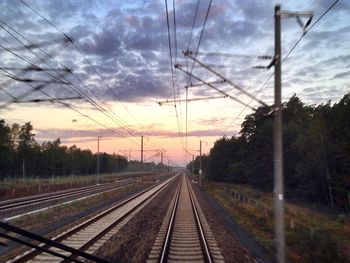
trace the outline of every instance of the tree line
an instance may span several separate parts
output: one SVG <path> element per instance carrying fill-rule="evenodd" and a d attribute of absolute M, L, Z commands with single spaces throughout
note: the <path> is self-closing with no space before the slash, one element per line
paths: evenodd
<path fill-rule="evenodd" d="M 49 141 L 39 144 L 35 139 L 35 135 L 33 132 L 33 127 L 29 121 L 22 126 L 16 123 L 11 125 L 7 124 L 2 118 L 0 121 L 0 181 L 6 178 L 23 177 L 39 177 L 43 178 L 68 175 L 87 175 L 96 173 L 97 163 L 97 155 L 87 149 L 83 150 L 74 145 L 70 147 L 62 145 L 59 138 L 53 141 Z M 100 173 L 108 173 L 124 171 L 128 165 L 128 160 L 123 156 L 114 154 L 100 153 L 99 159 L 100 163 Z"/>
<path fill-rule="evenodd" d="M 283 104 L 283 131 L 284 181 L 286 198 L 297 199 L 305 201 L 340 207 L 350 210 L 350 93 L 347 93 L 339 102 L 332 105 L 330 101 L 317 105 L 306 105 L 295 95 Z M 273 116 L 270 112 L 270 107 L 260 107 L 253 113 L 246 116 L 238 135 L 230 138 L 226 137 L 221 138 L 216 141 L 208 156 L 202 157 L 202 168 L 207 178 L 211 180 L 245 184 L 271 192 L 273 188 Z M 194 165 L 196 172 L 198 171 L 199 157 L 187 167 L 190 171 Z"/>

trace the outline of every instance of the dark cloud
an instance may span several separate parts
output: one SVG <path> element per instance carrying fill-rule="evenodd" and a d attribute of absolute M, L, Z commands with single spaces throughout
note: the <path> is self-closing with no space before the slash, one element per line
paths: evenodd
<path fill-rule="evenodd" d="M 74 39 L 77 46 L 84 52 L 90 63 L 85 60 L 73 45 L 62 45 L 63 36 L 24 5 L 16 1 L 7 1 L 0 2 L 2 11 L 0 18 L 8 22 L 36 43 L 49 40 L 53 42 L 43 49 L 73 70 L 75 75 L 66 77 L 73 83 L 81 88 L 92 89 L 96 95 L 103 99 L 113 98 L 112 90 L 117 93 L 121 100 L 138 102 L 152 98 L 168 97 L 172 92 L 167 29 L 164 3 L 160 1 L 127 1 L 122 3 L 83 1 L 27 1 L 33 7 Z M 213 2 L 199 51 L 228 52 L 247 54 L 273 53 L 273 4 L 262 0 L 242 1 L 221 0 Z M 349 39 L 350 26 L 340 22 L 348 3 L 340 3 L 321 21 L 325 22 L 332 18 L 339 22 L 333 26 L 325 26 L 321 23 L 308 33 L 283 69 L 285 89 L 289 89 L 298 85 L 309 84 L 313 80 L 338 78 L 348 76 L 347 72 L 337 73 L 336 68 L 346 68 L 350 57 L 339 50 L 344 50 Z M 256 60 L 222 58 L 205 56 L 202 60 L 224 76 L 253 94 L 261 85 L 266 78 L 264 71 L 253 70 L 252 67 L 263 63 Z M 186 49 L 191 31 L 197 1 L 176 1 L 178 60 L 185 65 L 185 61 L 180 51 Z M 200 2 L 198 16 L 195 25 L 190 49 L 196 49 L 209 0 Z M 287 52 L 293 38 L 302 34 L 293 21 L 288 24 L 285 20 L 283 25 L 284 47 L 283 52 Z M 306 8 L 311 7 L 315 10 L 315 17 L 321 14 L 329 5 L 328 1 L 323 0 L 318 3 L 305 4 Z M 173 55 L 175 60 L 172 4 L 169 4 L 169 17 Z M 8 65 L 20 65 L 24 67 L 26 63 L 17 58 L 8 56 L 2 59 Z M 196 66 L 194 72 L 200 77 L 206 80 L 214 79 L 210 73 Z M 196 96 L 209 96 L 217 93 L 209 88 L 196 90 Z M 337 50 L 333 58 L 321 59 L 330 47 Z M 63 89 L 53 85 L 49 90 L 55 95 Z M 23 84 L 14 84 L 10 87 L 17 87 L 16 91 L 26 90 Z M 18 46 L 11 37 L 2 32 L 2 37 Z M 60 68 L 58 63 L 48 59 L 49 66 Z M 237 95 L 235 90 L 224 87 L 231 94 Z M 185 82 L 186 78 L 181 72 L 180 83 Z M 23 52 L 31 60 L 35 59 L 33 55 Z"/>
<path fill-rule="evenodd" d="M 116 56 L 118 53 L 118 49 L 120 48 L 121 44 L 120 36 L 118 31 L 114 31 L 104 30 L 94 35 L 88 40 L 85 41 L 80 45 L 82 50 L 87 54 L 91 54 L 98 55 L 103 57 L 110 56 Z"/>
<path fill-rule="evenodd" d="M 350 71 L 344 71 L 346 72 L 339 73 L 335 75 L 334 76 L 332 79 L 342 79 L 347 77 L 350 76 Z"/>

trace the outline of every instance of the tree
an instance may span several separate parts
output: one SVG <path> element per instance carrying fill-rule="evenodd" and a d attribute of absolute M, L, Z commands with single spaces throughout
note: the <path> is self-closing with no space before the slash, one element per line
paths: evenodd
<path fill-rule="evenodd" d="M 11 140 L 11 129 L 9 125 L 8 126 L 2 118 L 0 121 L 0 179 L 3 179 L 10 174 L 11 170 L 11 164 L 13 160 L 13 150 Z"/>
<path fill-rule="evenodd" d="M 312 105 L 305 105 L 295 94 L 283 105 L 283 126 L 284 180 L 287 198 L 296 199 L 350 209 L 350 92 L 332 106 L 330 102 L 316 106 Z M 273 146 L 272 142 L 273 120 L 273 114 L 270 114 L 270 107 L 259 107 L 256 111 L 246 117 L 241 126 L 239 136 L 230 138 L 223 137 L 216 141 L 209 154 L 209 179 L 239 183 L 246 183 L 265 190 L 272 191 L 273 181 Z"/>
<path fill-rule="evenodd" d="M 240 133 L 243 138 L 246 142 L 246 146 L 242 150 L 242 160 L 244 160 L 246 170 L 245 175 L 247 182 L 255 186 L 268 190 L 272 190 L 273 180 L 273 138 L 272 134 L 273 128 L 273 117 L 270 113 L 270 107 L 259 107 L 255 112 L 247 116 L 241 126 L 242 127 Z"/>
<path fill-rule="evenodd" d="M 28 159 L 30 155 L 30 153 L 35 143 L 35 139 L 34 138 L 35 134 L 32 133 L 33 129 L 33 127 L 30 122 L 26 122 L 21 128 L 18 135 L 18 152 L 22 159 L 22 175 L 24 179 L 26 176 L 26 159 Z"/>

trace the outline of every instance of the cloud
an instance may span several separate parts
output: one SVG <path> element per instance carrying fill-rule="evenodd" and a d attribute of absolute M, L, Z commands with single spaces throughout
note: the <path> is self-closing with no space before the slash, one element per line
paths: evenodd
<path fill-rule="evenodd" d="M 332 79 L 341 79 L 345 78 L 350 75 L 350 71 L 344 71 L 346 72 L 339 73 L 335 75 L 334 76 Z"/>
<path fill-rule="evenodd" d="M 46 130 L 38 129 L 35 130 L 37 137 L 41 140 L 52 140 L 60 138 L 64 141 L 69 141 L 73 142 L 79 138 L 78 140 L 82 140 L 87 141 L 96 140 L 97 136 L 105 138 L 115 139 L 129 137 L 139 137 L 138 134 L 133 135 L 126 133 L 125 129 L 121 128 L 114 128 L 115 133 L 111 130 L 101 129 L 84 130 L 62 129 L 44 129 Z M 157 129 L 153 128 L 153 130 L 150 129 L 142 134 L 145 136 L 152 137 L 175 138 L 178 137 L 178 131 L 174 130 L 169 130 Z M 197 130 L 189 131 L 188 134 L 189 137 L 196 137 L 200 136 L 204 137 L 219 136 L 223 133 L 221 129 L 199 129 Z M 116 134 L 120 133 L 121 135 Z"/>
<path fill-rule="evenodd" d="M 214 126 L 218 125 L 222 125 L 223 122 L 227 121 L 227 118 L 223 118 L 213 117 L 214 118 L 206 119 L 200 119 L 196 121 L 195 122 L 199 125 Z"/>
<path fill-rule="evenodd" d="M 52 1 L 28 2 L 35 9 L 46 17 L 74 39 L 76 44 L 84 53 L 94 67 L 93 70 L 73 45 L 63 45 L 58 43 L 57 39 L 63 40 L 63 36 L 24 5 L 13 1 L 1 1 L 0 6 L 3 11 L 0 17 L 26 36 L 36 43 L 49 40 L 54 42 L 43 49 L 50 54 L 54 54 L 55 58 L 72 69 L 75 75 L 66 77 L 79 88 L 88 88 L 101 99 L 110 100 L 116 92 L 120 100 L 138 102 L 154 98 L 167 98 L 172 92 L 167 29 L 164 3 L 160 1 L 143 1 L 121 2 L 117 5 L 113 2 L 78 1 Z M 273 4 L 261 0 L 245 1 L 237 1 L 221 0 L 212 4 L 203 38 L 200 47 L 200 52 L 227 52 L 259 55 L 268 52 L 273 53 Z M 336 72 L 335 68 L 345 68 L 350 56 L 343 53 L 350 38 L 350 26 L 341 20 L 344 9 L 348 4 L 338 3 L 324 19 L 335 19 L 330 28 L 320 22 L 314 30 L 310 31 L 288 61 L 288 66 L 283 67 L 286 82 L 284 87 L 292 89 L 296 85 L 307 84 L 314 79 L 337 79 L 347 72 Z M 264 64 L 256 60 L 202 56 L 202 60 L 226 77 L 251 92 L 255 91 L 266 78 L 264 72 L 251 69 L 255 65 Z M 176 1 L 178 58 L 180 63 L 186 63 L 180 51 L 186 49 L 191 31 L 197 1 Z M 196 48 L 209 1 L 201 1 L 197 19 L 194 28 L 190 50 Z M 283 28 L 284 52 L 288 51 L 286 47 L 290 46 L 296 34 L 301 35 L 293 20 L 293 26 L 285 23 Z M 298 3 L 288 6 L 315 10 L 315 17 L 323 12 L 329 4 L 326 0 L 322 0 L 320 4 L 312 3 Z M 175 60 L 175 50 L 172 5 L 169 5 L 169 17 L 173 59 Z M 8 65 L 26 66 L 25 62 L 7 55 L 1 59 Z M 210 73 L 196 66 L 194 73 L 205 80 L 215 79 Z M 26 90 L 24 84 L 12 83 L 9 88 L 18 91 Z M 197 95 L 207 95 L 213 93 L 209 88 L 197 90 Z M 0 36 L 18 46 L 19 44 L 3 31 Z M 59 94 L 62 89 L 53 85 L 49 90 L 54 95 Z M 327 57 L 329 46 L 336 50 L 333 54 L 334 58 Z M 49 65 L 58 68 L 59 64 L 47 58 Z M 35 57 L 27 52 L 23 54 L 35 62 Z M 180 86 L 186 79 L 184 75 L 180 74 Z M 0 99 L 5 99 L 3 94 Z"/>

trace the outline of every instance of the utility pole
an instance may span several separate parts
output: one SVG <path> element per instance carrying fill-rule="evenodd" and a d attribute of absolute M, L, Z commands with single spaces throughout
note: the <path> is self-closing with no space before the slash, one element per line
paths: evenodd
<path fill-rule="evenodd" d="M 96 181 L 96 185 L 99 185 L 99 175 L 100 171 L 99 168 L 100 164 L 99 157 L 99 139 L 102 137 L 98 136 L 97 139 L 97 166 Z"/>
<path fill-rule="evenodd" d="M 141 136 L 141 171 L 143 168 L 143 136 Z"/>
<path fill-rule="evenodd" d="M 276 250 L 277 253 L 276 258 L 278 263 L 286 263 L 285 250 L 285 241 L 284 218 L 284 207 L 283 166 L 282 116 L 281 89 L 281 18 L 295 17 L 299 25 L 303 27 L 303 33 L 307 33 L 306 29 L 310 24 L 313 16 L 313 12 L 293 12 L 281 11 L 281 6 L 276 4 L 274 17 L 275 19 L 275 48 L 274 63 L 275 69 L 275 85 L 274 122 L 274 177 L 274 226 Z M 304 25 L 302 22 L 300 17 L 308 17 L 309 19 Z"/>
<path fill-rule="evenodd" d="M 285 263 L 285 248 L 284 213 L 284 200 L 283 177 L 283 162 L 282 129 L 281 88 L 281 14 L 280 5 L 275 5 L 275 54 L 274 58 L 275 62 L 275 99 L 274 108 L 275 112 L 274 119 L 274 190 L 274 223 L 275 239 L 277 251 L 277 263 Z"/>
<path fill-rule="evenodd" d="M 192 156 L 192 173 L 194 176 L 194 153 Z"/>
<path fill-rule="evenodd" d="M 200 139 L 200 153 L 199 168 L 199 185 L 201 188 L 202 184 L 202 142 Z"/>

